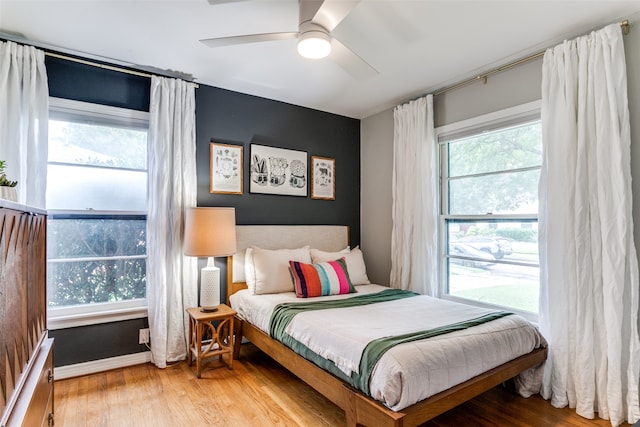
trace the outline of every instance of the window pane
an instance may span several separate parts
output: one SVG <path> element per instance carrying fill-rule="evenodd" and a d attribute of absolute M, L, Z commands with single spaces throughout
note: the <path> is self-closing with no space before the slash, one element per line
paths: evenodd
<path fill-rule="evenodd" d="M 146 297 L 145 289 L 146 285 L 146 259 L 119 259 L 113 260 L 76 261 L 72 262 L 48 262 L 48 290 L 49 306 L 63 306 L 128 300 Z"/>
<path fill-rule="evenodd" d="M 122 168 L 129 168 L 147 170 L 147 129 L 84 123 L 55 120 L 49 120 L 49 162 L 58 162 Z"/>
<path fill-rule="evenodd" d="M 503 128 L 496 129 L 497 122 L 486 123 L 486 127 L 493 126 L 492 130 L 470 130 L 461 128 L 441 145 L 442 198 L 444 233 L 444 293 L 471 301 L 534 313 L 538 313 L 539 283 L 539 264 L 537 218 L 538 210 L 538 186 L 542 159 L 541 124 L 539 120 L 532 122 L 525 117 L 520 124 L 512 125 L 517 118 L 504 116 Z"/>
<path fill-rule="evenodd" d="M 146 219 L 81 219 L 77 218 L 63 219 L 49 218 L 48 225 L 47 253 L 49 259 L 109 257 L 123 256 L 146 255 Z"/>
<path fill-rule="evenodd" d="M 512 220 L 490 221 L 475 221 L 449 220 L 446 225 L 448 241 L 447 264 L 449 294 L 456 296 L 536 313 L 538 309 L 539 265 L 537 221 L 518 221 Z M 511 263 L 531 264 L 529 265 L 516 265 Z"/>
<path fill-rule="evenodd" d="M 47 250 L 49 261 L 48 268 L 49 306 L 57 306 L 120 301 L 145 297 L 146 277 L 146 221 L 142 219 L 91 219 L 71 218 L 59 219 L 49 218 Z M 137 256 L 142 258 L 127 258 Z"/>
<path fill-rule="evenodd" d="M 449 249 L 448 255 L 455 255 L 455 252 L 464 252 L 468 247 L 472 248 L 464 256 L 472 257 L 484 254 L 488 254 L 499 260 L 504 259 L 510 261 L 539 265 L 538 246 L 538 238 L 537 221 L 500 220 L 492 221 L 448 220 L 446 226 Z"/>
<path fill-rule="evenodd" d="M 533 170 L 487 175 L 449 180 L 449 214 L 454 215 L 484 215 L 488 213 L 497 214 L 538 214 L 538 184 L 540 172 L 538 168 Z"/>
<path fill-rule="evenodd" d="M 490 304 L 536 313 L 538 312 L 539 285 L 539 268 L 496 263 L 495 265 L 486 267 L 471 264 L 467 261 L 450 259 L 447 266 L 449 282 L 449 294 L 455 296 Z"/>
<path fill-rule="evenodd" d="M 132 111 L 66 100 L 52 103 L 50 113 L 46 203 L 49 210 L 58 210 L 66 213 L 50 212 L 47 231 L 48 289 L 49 306 L 56 307 L 139 300 L 143 303 L 146 296 L 146 219 L 144 213 L 147 209 L 147 116 Z"/>
<path fill-rule="evenodd" d="M 532 167 L 541 165 L 542 160 L 541 141 L 541 122 L 535 122 L 498 130 L 448 142 L 449 170 L 449 176 L 454 177 Z"/>
<path fill-rule="evenodd" d="M 85 210 L 89 209 L 98 210 L 136 211 L 146 212 L 147 175 L 146 171 L 137 171 L 85 166 L 49 164 L 47 177 L 48 181 L 46 199 L 47 209 L 78 210 Z"/>

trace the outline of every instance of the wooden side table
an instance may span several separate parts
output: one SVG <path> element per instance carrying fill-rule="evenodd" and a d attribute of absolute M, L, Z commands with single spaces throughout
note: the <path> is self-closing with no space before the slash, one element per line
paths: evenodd
<path fill-rule="evenodd" d="M 217 311 L 213 312 L 201 312 L 199 307 L 190 308 L 186 310 L 189 316 L 189 330 L 188 347 L 189 351 L 188 358 L 189 366 L 192 366 L 194 356 L 196 360 L 196 368 L 197 378 L 201 378 L 201 374 L 202 360 L 207 357 L 218 356 L 223 360 L 223 355 L 228 355 L 228 368 L 232 370 L 233 358 L 234 318 L 236 312 L 225 304 L 220 304 Z M 211 333 L 211 340 L 203 342 L 205 328 Z M 217 327 L 211 322 L 218 321 Z"/>

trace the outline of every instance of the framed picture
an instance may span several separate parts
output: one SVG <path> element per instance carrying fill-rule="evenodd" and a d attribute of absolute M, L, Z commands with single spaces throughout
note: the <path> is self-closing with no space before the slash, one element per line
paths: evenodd
<path fill-rule="evenodd" d="M 243 147 L 234 145 L 222 144 L 212 142 L 210 145 L 210 193 L 231 194 L 243 194 Z"/>
<path fill-rule="evenodd" d="M 250 192 L 255 193 L 273 194 L 299 196 L 307 197 L 307 153 L 305 152 L 259 145 L 251 144 L 250 178 Z"/>
<path fill-rule="evenodd" d="M 311 199 L 335 200 L 335 159 L 315 156 L 311 157 L 312 170 Z"/>

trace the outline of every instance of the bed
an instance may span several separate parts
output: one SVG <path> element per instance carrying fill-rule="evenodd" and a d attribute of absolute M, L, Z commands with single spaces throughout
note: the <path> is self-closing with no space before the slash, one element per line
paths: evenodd
<path fill-rule="evenodd" d="M 416 426 L 514 377 L 522 395 L 532 394 L 539 385 L 542 363 L 546 358 L 546 344 L 537 329 L 521 318 L 507 313 L 463 308 L 460 319 L 450 303 L 423 296 L 409 295 L 367 282 L 364 266 L 353 262 L 359 249 L 348 251 L 349 231 L 347 226 L 237 226 L 238 252 L 227 260 L 227 302 L 239 313 L 234 355 L 239 357 L 241 338 L 245 338 L 345 411 L 348 426 Z M 291 288 L 292 277 L 299 264 L 308 267 L 304 258 L 292 264 L 287 283 L 281 271 L 269 270 L 274 264 L 274 254 L 283 259 L 296 258 L 301 252 L 313 250 L 323 256 L 345 253 L 342 263 L 335 266 L 338 272 L 343 267 L 353 279 L 355 293 L 338 293 L 317 298 L 298 298 Z M 445 333 L 436 328 L 428 329 L 428 339 L 418 338 L 399 329 L 394 333 L 411 338 L 370 357 L 369 345 L 358 347 L 358 341 L 376 340 L 375 333 L 385 337 L 387 327 L 396 328 L 394 319 L 411 312 L 413 305 L 418 309 L 427 303 L 427 311 L 435 321 L 451 312 L 452 319 L 441 324 Z M 311 302 L 314 310 L 289 315 L 279 332 L 274 326 L 277 313 L 297 308 Z M 369 328 L 344 328 L 344 324 L 355 324 L 365 321 Z M 369 319 L 354 321 L 353 317 L 357 311 Z M 346 337 L 334 335 L 340 329 L 350 329 Z M 366 330 L 371 337 L 363 338 L 353 331 Z M 467 319 L 485 319 L 469 327 Z M 271 337 L 281 333 L 286 345 Z M 484 339 L 496 339 L 505 350 L 498 350 L 496 343 Z M 258 272 L 245 267 L 246 258 Z M 358 306 L 346 310 L 342 305 L 355 305 L 357 299 Z M 265 287 L 282 283 L 283 289 Z M 411 328 L 424 332 L 424 328 L 412 324 Z M 465 324 L 464 328 L 451 328 L 452 324 Z M 444 308 L 436 308 L 436 301 L 444 303 Z M 337 323 L 335 327 L 326 322 L 328 318 Z M 292 348 L 305 355 L 309 360 L 294 352 Z M 305 290 L 297 286 L 298 296 Z M 311 328 L 322 322 L 320 330 Z M 325 341 L 313 341 L 324 336 Z"/>

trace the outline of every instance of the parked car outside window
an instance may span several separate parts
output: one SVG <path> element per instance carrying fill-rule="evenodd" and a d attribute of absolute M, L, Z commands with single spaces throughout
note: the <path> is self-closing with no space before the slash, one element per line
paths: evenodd
<path fill-rule="evenodd" d="M 450 242 L 449 254 L 451 255 L 451 262 L 457 264 L 469 267 L 483 268 L 487 268 L 495 265 L 495 257 L 489 253 L 476 249 L 468 244 L 456 242 Z M 456 258 L 456 256 L 473 258 L 475 259 L 470 259 Z"/>
<path fill-rule="evenodd" d="M 490 236 L 481 236 L 474 235 L 470 236 L 462 236 L 458 241 L 469 245 L 476 249 L 492 254 L 497 259 L 501 259 L 506 255 L 511 255 L 513 251 L 510 241 L 505 238 L 498 238 Z"/>

